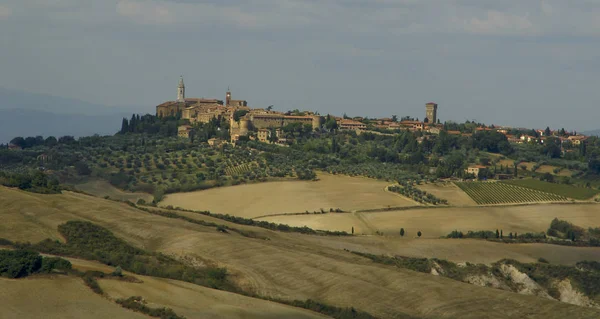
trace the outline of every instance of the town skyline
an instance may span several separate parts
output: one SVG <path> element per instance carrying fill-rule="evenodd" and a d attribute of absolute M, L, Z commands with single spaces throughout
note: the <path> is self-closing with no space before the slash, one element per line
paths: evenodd
<path fill-rule="evenodd" d="M 236 96 L 242 96 L 257 108 L 274 105 L 276 109 L 307 109 L 325 113 L 380 117 L 394 114 L 416 116 L 411 110 L 431 100 L 440 104 L 440 118 L 460 122 L 466 120 L 522 127 L 563 127 L 570 130 L 595 130 L 600 109 L 594 107 L 600 100 L 600 92 L 595 87 L 600 68 L 594 53 L 600 51 L 600 29 L 591 4 L 583 2 L 564 3 L 552 0 L 529 3 L 510 1 L 499 3 L 488 1 L 428 2 L 400 1 L 333 1 L 325 3 L 303 0 L 280 2 L 265 0 L 252 4 L 239 1 L 144 1 L 124 0 L 113 2 L 64 0 L 57 2 L 5 0 L 0 6 L 0 38 L 6 45 L 0 54 L 6 69 L 0 75 L 0 87 L 77 99 L 102 105 L 152 108 L 157 102 L 171 99 L 173 81 L 183 74 L 188 82 L 189 96 L 220 97 L 229 85 Z"/>

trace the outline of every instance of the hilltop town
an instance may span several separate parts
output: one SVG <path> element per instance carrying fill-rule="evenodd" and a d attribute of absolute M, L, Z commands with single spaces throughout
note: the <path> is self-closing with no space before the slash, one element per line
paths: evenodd
<path fill-rule="evenodd" d="M 208 123 L 213 120 L 220 121 L 229 121 L 230 143 L 235 143 L 241 138 L 256 139 L 262 142 L 269 142 L 281 145 L 286 145 L 294 141 L 285 136 L 283 128 L 289 125 L 302 126 L 314 131 L 324 129 L 350 130 L 358 132 L 394 133 L 400 131 L 421 132 L 439 135 L 444 130 L 447 134 L 468 137 L 478 131 L 494 131 L 504 134 L 509 142 L 519 144 L 528 143 L 543 144 L 550 138 L 555 138 L 559 141 L 563 151 L 569 151 L 571 146 L 578 146 L 587 139 L 587 136 L 561 130 L 517 128 L 506 126 L 487 125 L 475 123 L 466 129 L 458 130 L 456 125 L 449 123 L 443 124 L 438 116 L 438 104 L 431 102 L 425 104 L 423 121 L 409 116 L 381 118 L 354 117 L 316 114 L 310 111 L 301 111 L 297 110 L 284 112 L 276 111 L 270 107 L 266 109 L 262 108 L 252 108 L 246 100 L 234 100 L 229 89 L 225 94 L 225 100 L 202 98 L 192 98 L 186 97 L 186 87 L 181 76 L 177 89 L 177 100 L 168 101 L 156 106 L 156 116 L 161 117 L 176 117 L 189 121 L 178 128 L 178 136 L 188 139 L 193 129 L 193 125 L 199 123 Z M 224 142 L 217 140 L 212 140 L 211 144 Z"/>

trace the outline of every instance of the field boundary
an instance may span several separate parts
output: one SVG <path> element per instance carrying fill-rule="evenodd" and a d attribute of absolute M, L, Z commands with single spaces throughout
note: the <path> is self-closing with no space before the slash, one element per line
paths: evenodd
<path fill-rule="evenodd" d="M 248 218 L 253 220 L 258 219 L 272 217 L 288 216 L 309 215 L 316 215 L 337 214 L 346 214 L 351 213 L 353 212 L 343 211 L 326 211 L 324 212 L 310 212 L 290 213 L 278 213 L 265 215 L 257 216 L 258 217 Z"/>

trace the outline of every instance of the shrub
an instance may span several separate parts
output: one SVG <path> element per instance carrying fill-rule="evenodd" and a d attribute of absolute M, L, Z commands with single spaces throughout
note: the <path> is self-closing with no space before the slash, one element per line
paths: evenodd
<path fill-rule="evenodd" d="M 148 252 L 130 245 L 115 236 L 108 230 L 89 222 L 77 221 L 70 221 L 59 226 L 58 230 L 68 242 L 65 244 L 47 239 L 35 245 L 23 245 L 31 249 L 50 254 L 78 257 L 98 261 L 111 266 L 119 265 L 124 269 L 139 274 L 186 281 L 212 288 L 234 290 L 233 286 L 226 279 L 226 269 L 207 267 L 200 269 L 187 266 L 176 260 L 160 253 Z M 92 286 L 91 280 L 85 279 L 89 281 Z"/>
<path fill-rule="evenodd" d="M 44 257 L 42 260 L 42 265 L 40 271 L 40 272 L 44 272 L 48 273 L 52 271 L 54 269 L 66 271 L 66 270 L 70 270 L 72 269 L 72 265 L 69 261 L 62 258 L 56 257 Z"/>
<path fill-rule="evenodd" d="M 103 295 L 103 291 L 92 273 L 87 273 L 82 276 L 84 282 L 88 287 L 92 289 L 92 291 L 96 293 L 96 294 Z"/>
<path fill-rule="evenodd" d="M 164 308 L 152 308 L 148 307 L 142 297 L 138 296 L 133 296 L 126 299 L 117 299 L 116 302 L 123 307 L 131 310 L 145 314 L 152 317 L 157 317 L 163 319 L 185 319 L 185 317 L 179 316 L 175 313 L 172 309 L 163 307 Z"/>
<path fill-rule="evenodd" d="M 539 263 L 542 263 L 549 264 L 549 261 L 544 258 L 540 257 L 538 260 Z"/>
<path fill-rule="evenodd" d="M 42 258 L 38 253 L 25 250 L 0 250 L 0 275 L 9 278 L 17 278 L 24 277 L 39 271 L 42 265 Z"/>

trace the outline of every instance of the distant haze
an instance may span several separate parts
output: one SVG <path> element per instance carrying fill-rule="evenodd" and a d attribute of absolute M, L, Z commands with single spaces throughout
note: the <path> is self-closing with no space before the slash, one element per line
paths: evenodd
<path fill-rule="evenodd" d="M 146 111 L 141 107 L 108 107 L 103 105 L 88 103 L 83 101 L 56 97 L 50 95 L 36 94 L 0 88 L 0 143 L 6 143 L 16 136 L 34 136 L 41 135 L 46 137 L 51 135 L 57 137 L 68 135 L 77 137 L 97 134 L 102 135 L 112 135 L 120 129 L 122 117 L 130 117 L 132 113 Z"/>
<path fill-rule="evenodd" d="M 600 77 L 600 19 L 595 1 L 542 0 L 538 1 L 444 0 L 419 1 L 409 0 L 384 1 L 242 0 L 151 0 L 83 1 L 5 0 L 0 3 L 0 60 L 2 64 L 0 87 L 33 93 L 45 93 L 107 106 L 133 105 L 153 113 L 155 105 L 175 98 L 178 76 L 184 74 L 188 96 L 222 98 L 229 85 L 235 99 L 246 99 L 253 108 L 274 105 L 275 110 L 304 109 L 326 113 L 371 116 L 409 115 L 423 119 L 426 102 L 438 102 L 440 120 L 475 120 L 486 123 L 533 128 L 562 128 L 581 131 L 598 129 L 597 120 L 600 116 L 598 81 Z"/>

